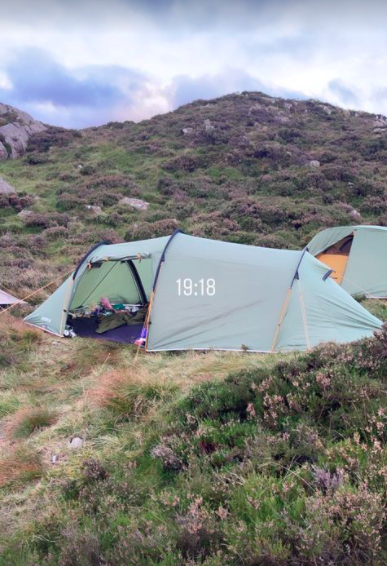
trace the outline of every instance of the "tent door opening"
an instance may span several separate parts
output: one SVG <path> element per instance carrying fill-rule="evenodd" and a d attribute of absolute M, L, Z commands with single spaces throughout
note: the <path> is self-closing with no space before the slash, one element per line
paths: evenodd
<path fill-rule="evenodd" d="M 346 269 L 349 256 L 353 241 L 354 234 L 351 234 L 328 248 L 315 257 L 327 265 L 333 271 L 330 277 L 336 281 L 340 285 L 341 285 Z"/>
<path fill-rule="evenodd" d="M 148 302 L 147 290 L 149 285 L 147 281 L 151 272 L 151 259 L 145 259 L 140 263 L 137 259 L 128 258 L 126 259 L 112 260 L 91 264 L 88 270 L 82 275 L 71 302 L 67 324 L 72 327 L 76 335 L 88 338 L 94 338 L 124 343 L 133 343 L 141 336 Z"/>

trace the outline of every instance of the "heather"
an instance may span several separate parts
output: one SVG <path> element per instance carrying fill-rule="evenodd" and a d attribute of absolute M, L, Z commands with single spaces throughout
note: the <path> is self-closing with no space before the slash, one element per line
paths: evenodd
<path fill-rule="evenodd" d="M 133 565 L 247 565 L 384 564 L 386 560 L 386 475 L 387 393 L 385 379 L 387 367 L 387 330 L 386 326 L 372 338 L 344 346 L 328 343 L 306 353 L 271 356 L 245 353 L 196 353 L 140 355 L 136 362 L 133 348 L 93 342 L 82 355 L 84 341 L 72 340 L 58 343 L 47 336 L 36 342 L 14 319 L 8 318 L 8 344 L 26 341 L 25 364 L 16 375 L 11 368 L 3 370 L 0 398 L 5 434 L 0 462 L 1 508 L 1 564 L 110 566 Z M 41 364 L 42 352 L 56 353 L 48 369 Z M 83 445 L 75 452 L 67 444 L 72 437 L 81 437 Z"/>
<path fill-rule="evenodd" d="M 386 122 L 376 115 L 339 109 L 316 101 L 283 100 L 258 93 L 240 93 L 209 101 L 197 101 L 172 112 L 140 123 L 124 122 L 78 131 L 51 127 L 30 137 L 25 156 L 0 162 L 0 175 L 17 190 L 14 194 L 0 194 L 1 287 L 21 297 L 43 287 L 28 300 L 31 306 L 0 314 L 0 565 L 13 566 L 199 566 L 331 566 L 382 565 L 387 563 L 386 483 L 387 479 L 387 331 L 386 326 L 372 338 L 348 345 L 324 344 L 310 352 L 269 355 L 245 352 L 195 352 L 139 354 L 130 346 L 82 339 L 62 340 L 24 325 L 19 318 L 52 292 L 90 246 L 102 240 L 117 242 L 163 236 L 178 228 L 195 235 L 255 245 L 299 249 L 320 229 L 336 225 L 365 223 L 387 225 L 387 145 L 384 138 Z M 379 318 L 387 320 L 386 302 L 358 296 L 358 300 Z M 128 197 L 145 201 L 148 205 L 140 210 L 128 205 Z"/>
<path fill-rule="evenodd" d="M 2 285 L 15 293 L 25 294 L 70 268 L 95 242 L 105 240 L 144 239 L 171 233 L 176 227 L 195 235 L 248 244 L 297 249 L 306 244 L 317 230 L 335 225 L 368 223 L 386 225 L 387 206 L 385 122 L 377 116 L 363 112 L 345 110 L 313 100 L 302 101 L 274 98 L 258 92 L 243 92 L 208 101 L 197 101 L 172 112 L 141 122 L 110 123 L 104 126 L 77 131 L 51 127 L 30 137 L 25 156 L 0 162 L 0 175 L 15 188 L 16 194 L 0 196 L 0 242 L 6 256 L 1 268 Z M 150 204 L 146 210 L 135 209 L 123 201 L 126 197 L 141 199 Z"/>

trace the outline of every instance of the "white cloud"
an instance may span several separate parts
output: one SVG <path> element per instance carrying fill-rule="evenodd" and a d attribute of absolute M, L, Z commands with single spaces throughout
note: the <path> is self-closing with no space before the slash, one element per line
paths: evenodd
<path fill-rule="evenodd" d="M 387 15 L 387 3 L 375 0 L 362 5 L 348 0 L 327 1 L 309 0 L 241 0 L 237 3 L 225 0 L 112 0 L 108 3 L 101 0 L 69 0 L 65 3 L 58 0 L 16 0 L 3 6 L 0 26 L 0 98 L 7 90 L 7 102 L 23 104 L 23 97 L 12 76 L 21 65 L 20 54 L 37 47 L 61 69 L 61 77 L 66 76 L 66 84 L 79 92 L 81 82 L 89 84 L 82 111 L 64 99 L 58 104 L 59 94 L 47 87 L 47 99 L 24 100 L 38 114 L 62 123 L 81 126 L 110 119 L 141 119 L 170 109 L 197 96 L 210 97 L 236 90 L 264 88 L 273 93 L 296 93 L 374 112 L 387 113 L 387 30 L 384 22 Z M 35 71 L 43 77 L 42 62 L 37 58 Z M 96 108 L 99 88 L 104 103 Z M 70 88 L 66 93 L 70 98 L 75 94 Z M 86 107 L 88 96 L 91 104 Z"/>

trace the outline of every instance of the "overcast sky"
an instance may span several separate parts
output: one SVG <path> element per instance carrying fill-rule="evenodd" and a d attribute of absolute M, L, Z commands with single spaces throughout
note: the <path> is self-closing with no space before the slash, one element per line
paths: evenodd
<path fill-rule="evenodd" d="M 345 107 L 387 114 L 387 2 L 371 0 L 367 3 L 345 0 L 184 0 L 0 0 L 0 101 L 19 107 L 47 123 L 79 128 L 115 120 L 139 120 L 168 111 L 199 98 L 209 98 L 244 90 L 260 90 L 272 95 L 301 98 L 312 97 Z"/>

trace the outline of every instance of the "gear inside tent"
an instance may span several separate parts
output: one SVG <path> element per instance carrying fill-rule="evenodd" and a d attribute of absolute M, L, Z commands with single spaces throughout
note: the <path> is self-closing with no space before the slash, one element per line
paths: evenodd
<path fill-rule="evenodd" d="M 382 323 L 359 304 L 329 277 L 330 269 L 306 251 L 277 250 L 193 237 L 177 231 L 170 236 L 141 241 L 110 245 L 106 243 L 99 244 L 87 253 L 75 271 L 47 300 L 25 319 L 28 323 L 60 336 L 70 333 L 81 336 L 143 345 L 147 351 L 179 350 L 245 350 L 263 352 L 306 350 L 324 341 L 350 342 L 372 334 Z"/>

